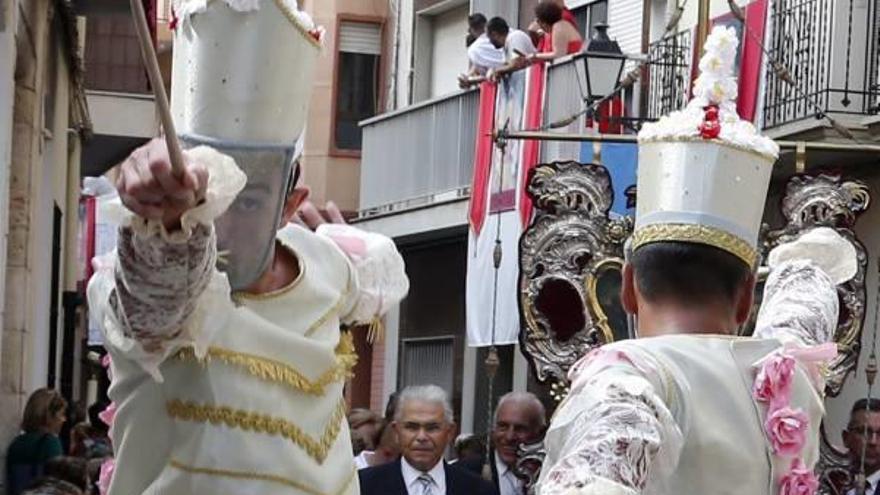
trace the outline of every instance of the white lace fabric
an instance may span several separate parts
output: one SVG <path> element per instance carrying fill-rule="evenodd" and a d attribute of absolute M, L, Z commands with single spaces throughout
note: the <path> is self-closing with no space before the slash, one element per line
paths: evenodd
<path fill-rule="evenodd" d="M 545 439 L 547 455 L 538 486 L 538 495 L 591 495 L 596 494 L 629 495 L 653 493 L 652 483 L 674 473 L 688 429 L 688 422 L 673 391 L 687 390 L 686 378 L 668 373 L 668 369 L 645 353 L 628 348 L 620 358 L 603 358 L 600 350 L 571 369 L 572 390 L 555 414 Z M 766 287 L 755 336 L 806 345 L 822 344 L 831 340 L 836 326 L 838 305 L 835 287 L 829 277 L 811 261 L 785 261 L 774 269 Z"/>
<path fill-rule="evenodd" d="M 224 308 L 231 308 L 230 288 L 226 277 L 214 269 L 217 253 L 213 221 L 225 211 L 246 183 L 246 177 L 231 158 L 207 147 L 199 147 L 186 151 L 187 159 L 199 162 L 208 167 L 209 175 L 205 201 L 182 215 L 180 231 L 168 232 L 161 222 L 138 217 L 117 201 L 108 207 L 107 216 L 119 224 L 119 238 L 116 250 L 95 260 L 95 274 L 89 284 L 88 295 L 91 315 L 103 330 L 108 345 L 137 363 L 157 381 L 163 381 L 158 366 L 176 350 L 185 345 L 193 346 L 197 355 L 204 356 L 213 329 L 219 326 L 215 320 L 224 314 Z"/>

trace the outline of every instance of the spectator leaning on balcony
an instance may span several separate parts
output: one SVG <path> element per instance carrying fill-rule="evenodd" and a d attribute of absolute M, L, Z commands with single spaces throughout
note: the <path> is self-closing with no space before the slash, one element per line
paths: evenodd
<path fill-rule="evenodd" d="M 545 33 L 541 41 L 539 53 L 535 53 L 525 57 L 531 62 L 538 60 L 551 60 L 566 55 L 580 52 L 583 45 L 583 39 L 576 27 L 562 16 L 565 10 L 554 2 L 546 1 L 535 6 L 536 20 L 541 29 Z"/>
<path fill-rule="evenodd" d="M 536 48 L 529 35 L 519 29 L 511 29 L 505 20 L 499 17 L 494 17 L 487 24 L 487 35 L 493 46 L 504 51 L 505 64 L 497 69 L 490 70 L 487 76 L 490 80 L 496 81 L 510 73 L 528 66 L 528 55 L 536 53 Z"/>
<path fill-rule="evenodd" d="M 486 33 L 487 19 L 482 13 L 475 13 L 468 17 L 468 52 L 469 68 L 467 74 L 461 74 L 458 79 L 460 88 L 465 89 L 471 85 L 484 81 L 487 71 L 503 66 L 505 62 L 504 53 L 501 49 L 495 47 L 489 39 Z"/>

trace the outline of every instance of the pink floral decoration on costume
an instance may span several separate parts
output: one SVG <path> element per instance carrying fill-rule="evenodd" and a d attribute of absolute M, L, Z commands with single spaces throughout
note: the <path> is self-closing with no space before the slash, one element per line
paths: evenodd
<path fill-rule="evenodd" d="M 108 458 L 101 465 L 98 483 L 99 493 L 102 495 L 108 494 L 115 466 L 115 462 L 113 458 Z"/>
<path fill-rule="evenodd" d="M 806 431 L 809 424 L 809 418 L 802 410 L 783 407 L 769 414 L 765 422 L 765 429 L 769 437 L 772 448 L 775 454 L 785 456 L 794 456 L 799 454 L 806 441 Z"/>
<path fill-rule="evenodd" d="M 98 416 L 107 426 L 112 426 L 115 415 L 117 410 L 117 406 L 115 402 L 111 402 L 108 407 L 101 412 Z"/>
<path fill-rule="evenodd" d="M 792 462 L 791 471 L 782 478 L 779 495 L 814 495 L 818 489 L 819 483 L 816 477 L 812 471 L 804 465 L 803 460 L 796 459 Z"/>
<path fill-rule="evenodd" d="M 790 401 L 793 376 L 796 363 L 795 359 L 785 353 L 773 353 L 762 365 L 754 382 L 753 395 L 758 401 L 770 403 L 770 410 L 774 409 Z"/>

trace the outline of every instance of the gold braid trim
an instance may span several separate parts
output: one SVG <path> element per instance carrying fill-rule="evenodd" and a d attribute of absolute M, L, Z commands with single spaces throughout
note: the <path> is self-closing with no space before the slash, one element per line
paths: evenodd
<path fill-rule="evenodd" d="M 341 430 L 342 422 L 345 418 L 346 405 L 344 399 L 340 401 L 332 415 L 323 433 L 319 439 L 315 439 L 309 436 L 295 424 L 286 420 L 258 413 L 242 410 L 236 410 L 228 406 L 200 405 L 194 402 L 172 399 L 166 405 L 167 413 L 173 419 L 218 425 L 225 425 L 231 428 L 237 428 L 247 431 L 275 436 L 281 436 L 292 441 L 320 464 L 325 460 L 330 448 Z"/>
<path fill-rule="evenodd" d="M 194 361 L 206 366 L 213 358 L 228 365 L 242 368 L 249 374 L 264 380 L 283 384 L 289 387 L 307 394 L 320 396 L 324 395 L 326 387 L 330 384 L 345 380 L 353 376 L 352 370 L 358 359 L 350 332 L 343 332 L 335 351 L 336 355 L 336 363 L 313 381 L 304 376 L 299 370 L 283 362 L 272 359 L 219 347 L 209 347 L 203 361 L 197 358 L 192 347 L 183 348 L 176 353 L 175 357 L 183 361 Z"/>
<path fill-rule="evenodd" d="M 757 258 L 757 251 L 752 245 L 735 235 L 717 228 L 695 224 L 652 224 L 637 229 L 632 235 L 632 246 L 634 250 L 644 245 L 656 242 L 670 241 L 700 243 L 715 247 L 731 253 L 745 262 L 750 268 L 755 266 Z"/>
<path fill-rule="evenodd" d="M 330 494 L 312 489 L 294 480 L 273 474 L 230 470 L 211 468 L 198 467 L 187 465 L 173 458 L 169 463 L 170 466 L 188 473 L 231 478 L 243 480 L 263 481 L 272 482 L 288 486 L 288 487 L 300 490 L 310 495 L 330 495 Z M 353 469 L 343 485 L 331 495 L 340 495 L 346 491 L 354 479 L 357 471 Z"/>

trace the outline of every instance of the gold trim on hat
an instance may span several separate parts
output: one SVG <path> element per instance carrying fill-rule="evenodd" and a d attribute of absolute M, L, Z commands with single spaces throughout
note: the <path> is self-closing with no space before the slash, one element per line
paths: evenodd
<path fill-rule="evenodd" d="M 771 166 L 775 163 L 778 157 L 771 154 L 766 154 L 752 148 L 717 138 L 713 139 L 706 139 L 699 136 L 664 136 L 652 138 L 638 138 L 638 145 L 649 144 L 675 143 L 679 142 L 688 143 L 712 143 L 728 147 L 729 148 L 748 153 L 769 161 Z"/>
<path fill-rule="evenodd" d="M 688 242 L 704 244 L 724 250 L 736 256 L 742 260 L 750 267 L 754 266 L 757 259 L 757 251 L 752 245 L 739 237 L 720 229 L 704 225 L 692 224 L 653 224 L 638 228 L 632 235 L 632 246 L 634 250 L 647 244 L 666 241 L 677 242 Z"/>

